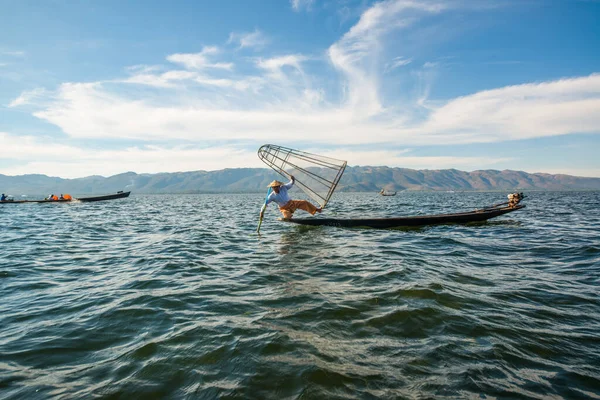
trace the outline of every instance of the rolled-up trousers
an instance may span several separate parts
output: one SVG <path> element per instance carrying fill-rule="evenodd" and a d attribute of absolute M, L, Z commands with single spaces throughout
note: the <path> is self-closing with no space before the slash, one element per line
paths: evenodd
<path fill-rule="evenodd" d="M 285 219 L 291 219 L 293 214 L 297 209 L 301 209 L 313 215 L 315 214 L 317 209 L 314 205 L 307 201 L 303 200 L 291 200 L 283 206 L 278 208 L 282 214 Z"/>

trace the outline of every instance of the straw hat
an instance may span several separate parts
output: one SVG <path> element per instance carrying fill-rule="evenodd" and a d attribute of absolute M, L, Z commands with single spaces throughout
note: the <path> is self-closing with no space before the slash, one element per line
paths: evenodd
<path fill-rule="evenodd" d="M 267 187 L 273 187 L 282 186 L 285 184 L 279 181 L 275 180 L 271 182 Z"/>

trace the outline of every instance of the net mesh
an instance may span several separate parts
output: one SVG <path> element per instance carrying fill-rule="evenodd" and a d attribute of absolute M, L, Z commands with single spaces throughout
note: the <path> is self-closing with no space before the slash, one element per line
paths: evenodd
<path fill-rule="evenodd" d="M 313 200 L 318 203 L 321 207 L 325 207 L 332 195 L 346 167 L 346 161 L 330 158 L 271 144 L 267 144 L 260 147 L 258 151 L 259 158 L 273 169 L 288 179 L 291 174 L 295 177 L 296 185 L 300 188 Z"/>

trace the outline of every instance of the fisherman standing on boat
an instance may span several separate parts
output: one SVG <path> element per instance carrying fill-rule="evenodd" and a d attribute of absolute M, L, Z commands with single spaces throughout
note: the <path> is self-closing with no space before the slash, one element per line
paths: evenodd
<path fill-rule="evenodd" d="M 4 201 L 8 198 L 7 197 L 3 192 L 0 198 L 0 201 Z"/>
<path fill-rule="evenodd" d="M 297 209 L 301 209 L 313 215 L 318 212 L 318 213 L 322 213 L 322 208 L 318 208 L 309 202 L 304 200 L 291 200 L 288 194 L 288 190 L 295 184 L 295 177 L 290 175 L 291 181 L 286 184 L 279 181 L 275 180 L 268 185 L 272 190 L 261 210 L 260 217 L 263 218 L 265 209 L 269 203 L 274 202 L 279 205 L 279 209 L 285 219 L 291 219 L 294 213 Z"/>

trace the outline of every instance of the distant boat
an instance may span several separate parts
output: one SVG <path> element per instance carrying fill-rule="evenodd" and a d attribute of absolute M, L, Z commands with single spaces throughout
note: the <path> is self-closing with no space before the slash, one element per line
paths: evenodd
<path fill-rule="evenodd" d="M 100 196 L 77 198 L 69 199 L 47 200 L 10 200 L 0 201 L 0 204 L 11 204 L 34 203 L 62 203 L 74 201 L 88 202 L 92 202 L 125 198 L 129 196 L 131 192 L 129 191 L 126 192 L 120 191 L 118 193 Z"/>
<path fill-rule="evenodd" d="M 382 190 L 378 193 L 382 196 L 394 196 L 398 193 L 396 192 L 392 192 L 394 193 L 388 192 L 386 192 Z"/>
<path fill-rule="evenodd" d="M 88 197 L 82 198 L 78 198 L 76 199 L 82 202 L 93 202 L 106 200 L 110 200 L 122 198 L 125 198 L 129 196 L 131 192 L 129 191 L 126 192 L 120 191 L 115 194 L 106 195 L 102 196 Z"/>

